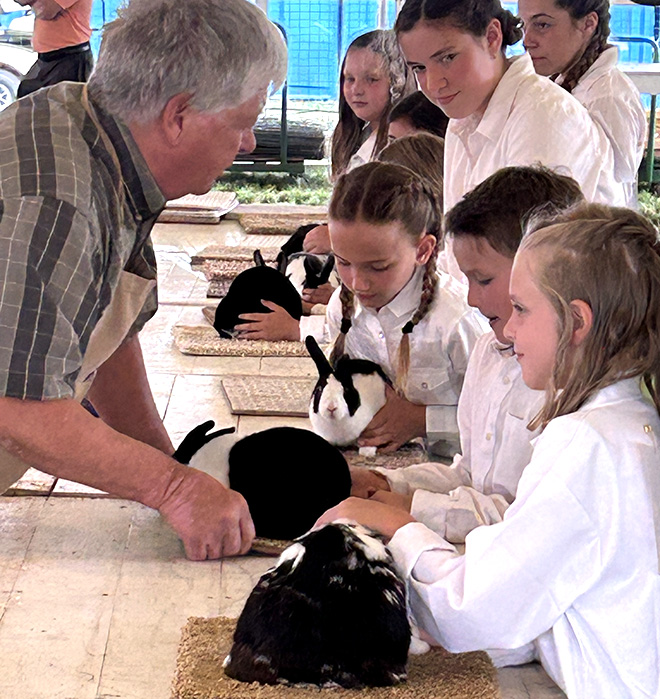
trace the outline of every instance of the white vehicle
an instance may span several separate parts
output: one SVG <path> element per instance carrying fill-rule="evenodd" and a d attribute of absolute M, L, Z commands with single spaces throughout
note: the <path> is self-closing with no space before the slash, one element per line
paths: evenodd
<path fill-rule="evenodd" d="M 9 0 L 0 0 L 0 112 L 15 100 L 19 83 L 37 59 L 37 53 L 31 49 L 31 39 L 34 23 L 34 15 L 29 10 Z"/>

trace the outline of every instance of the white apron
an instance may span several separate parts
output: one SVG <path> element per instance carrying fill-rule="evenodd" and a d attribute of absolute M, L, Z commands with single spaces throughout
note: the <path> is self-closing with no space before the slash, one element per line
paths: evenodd
<path fill-rule="evenodd" d="M 92 332 L 74 390 L 74 399 L 79 402 L 85 397 L 92 383 L 97 370 L 119 347 L 127 337 L 156 281 L 143 278 L 131 273 L 122 271 L 109 305 L 105 308 L 101 317 Z M 25 474 L 30 465 L 24 463 L 0 446 L 0 493 L 4 492 L 14 483 Z M 38 424 L 33 427 L 38 430 Z M 38 464 L 33 465 L 38 468 Z"/>

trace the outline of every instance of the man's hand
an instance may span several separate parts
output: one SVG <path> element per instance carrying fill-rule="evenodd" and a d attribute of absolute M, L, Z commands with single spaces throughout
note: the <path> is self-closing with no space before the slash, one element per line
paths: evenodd
<path fill-rule="evenodd" d="M 261 302 L 266 308 L 271 309 L 272 313 L 248 313 L 240 315 L 239 319 L 252 322 L 243 323 L 235 326 L 241 339 L 256 340 L 300 340 L 300 324 L 285 309 L 270 301 L 262 300 Z"/>
<path fill-rule="evenodd" d="M 367 500 L 359 498 L 350 497 L 324 513 L 318 520 L 315 526 L 332 522 L 338 519 L 347 519 L 355 521 L 379 532 L 389 539 L 393 536 L 396 531 L 406 524 L 416 521 L 410 514 L 399 508 L 395 508 L 371 499 Z"/>
<path fill-rule="evenodd" d="M 30 4 L 35 15 L 38 19 L 47 21 L 56 19 L 64 10 L 55 0 L 34 0 Z"/>
<path fill-rule="evenodd" d="M 360 436 L 358 440 L 358 446 L 376 446 L 382 454 L 392 452 L 415 437 L 423 437 L 426 433 L 426 406 L 415 404 L 400 396 L 392 388 L 387 387 L 387 402 L 375 416 Z"/>
<path fill-rule="evenodd" d="M 180 467 L 174 473 L 164 498 L 158 509 L 162 516 L 175 530 L 183 542 L 187 557 L 192 560 L 218 559 L 222 557 L 244 554 L 249 550 L 255 535 L 254 527 L 246 501 L 239 493 L 226 488 L 219 482 L 206 473 L 190 467 Z"/>
<path fill-rule="evenodd" d="M 303 251 L 316 254 L 326 254 L 331 252 L 331 247 L 330 243 L 329 230 L 327 224 L 322 224 L 310 230 L 305 236 L 303 243 Z"/>
<path fill-rule="evenodd" d="M 380 474 L 367 468 L 361 467 L 349 467 L 351 479 L 351 495 L 355 497 L 364 498 L 369 498 L 378 491 L 390 491 L 389 483 L 386 478 Z"/>

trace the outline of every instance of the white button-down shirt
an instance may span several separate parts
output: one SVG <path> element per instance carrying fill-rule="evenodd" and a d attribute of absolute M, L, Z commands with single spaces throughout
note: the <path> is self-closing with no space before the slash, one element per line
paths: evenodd
<path fill-rule="evenodd" d="M 536 74 L 529 54 L 510 59 L 510 65 L 494 91 L 483 116 L 472 115 L 463 119 L 450 119 L 445 141 L 444 176 L 444 192 L 445 210 L 449 210 L 465 194 L 502 167 L 541 164 L 562 174 L 571 176 L 580 184 L 586 200 L 615 205 L 624 205 L 623 188 L 615 181 L 612 149 L 608 139 L 577 100 L 547 78 Z"/>
<path fill-rule="evenodd" d="M 388 544 L 398 568 L 407 581 L 412 609 L 418 624 L 453 652 L 492 648 L 518 648 L 533 640 L 538 656 L 549 675 L 571 698 L 647 698 L 660 696 L 660 580 L 658 565 L 660 546 L 660 419 L 654 407 L 642 395 L 637 379 L 628 379 L 602 389 L 578 411 L 552 420 L 535 443 L 532 459 L 520 479 L 516 498 L 501 523 L 475 528 L 466 539 L 464 554 L 422 524 L 413 523 L 400 528 Z"/>
<path fill-rule="evenodd" d="M 615 46 L 604 51 L 580 79 L 572 93 L 587 109 L 593 118 L 602 128 L 613 148 L 615 178 L 623 186 L 627 207 L 638 209 L 637 192 L 637 175 L 645 147 L 647 132 L 647 120 L 639 92 L 632 81 L 617 68 L 618 50 Z"/>
<path fill-rule="evenodd" d="M 439 454 L 454 454 L 458 448 L 457 406 L 470 353 L 477 339 L 485 330 L 484 320 L 467 305 L 464 287 L 447 274 L 440 273 L 434 299 L 428 312 L 410 335 L 410 363 L 405 395 L 410 402 L 428 406 L 426 411 L 427 439 Z M 380 364 L 389 377 L 395 380 L 403 326 L 412 318 L 420 302 L 424 270 L 420 266 L 408 283 L 391 302 L 378 311 L 363 307 L 356 298 L 352 326 L 346 336 L 345 351 L 352 358 L 365 358 Z M 341 303 L 338 288 L 330 299 L 327 311 L 328 336 L 335 342 L 341 322 Z"/>
<path fill-rule="evenodd" d="M 492 331 L 478 339 L 470 357 L 458 406 L 458 422 L 462 454 L 456 454 L 451 465 L 433 462 L 393 470 L 375 469 L 386 477 L 393 491 L 413 495 L 411 515 L 452 543 L 463 543 L 467 534 L 477 526 L 501 521 L 504 513 L 515 497 L 519 480 L 532 455 L 532 440 L 538 433 L 527 429 L 528 422 L 541 410 L 545 393 L 528 388 L 523 381 L 520 366 L 510 347 L 504 347 L 496 339 Z"/>

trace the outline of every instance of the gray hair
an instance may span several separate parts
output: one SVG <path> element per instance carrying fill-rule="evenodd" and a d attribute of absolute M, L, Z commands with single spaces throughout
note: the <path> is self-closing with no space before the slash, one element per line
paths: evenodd
<path fill-rule="evenodd" d="M 286 47 L 281 33 L 259 8 L 246 0 L 133 0 L 119 10 L 117 19 L 105 26 L 99 57 L 89 83 L 89 94 L 109 112 L 126 121 L 145 122 L 158 116 L 171 98 L 179 93 L 191 93 L 191 106 L 201 111 L 217 111 L 238 106 L 261 91 L 278 89 L 286 77 Z"/>

